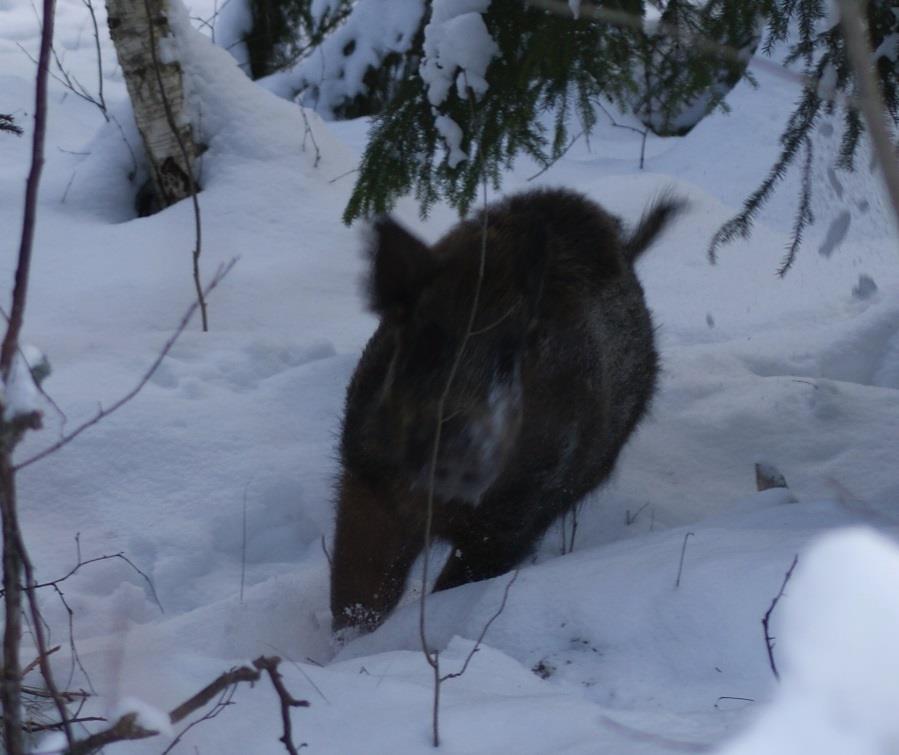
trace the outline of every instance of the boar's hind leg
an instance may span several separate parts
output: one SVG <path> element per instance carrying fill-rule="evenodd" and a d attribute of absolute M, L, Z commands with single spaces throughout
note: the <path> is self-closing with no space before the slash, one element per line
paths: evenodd
<path fill-rule="evenodd" d="M 334 631 L 349 626 L 369 630 L 376 628 L 396 605 L 402 595 L 408 573 L 421 548 L 421 535 L 417 528 L 405 520 L 372 490 L 363 484 L 343 479 L 341 489 L 331 569 L 331 606 Z"/>

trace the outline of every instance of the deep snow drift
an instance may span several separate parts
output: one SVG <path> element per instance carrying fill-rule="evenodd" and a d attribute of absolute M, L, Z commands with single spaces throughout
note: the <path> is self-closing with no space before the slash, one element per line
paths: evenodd
<path fill-rule="evenodd" d="M 889 753 L 897 748 L 899 555 L 895 542 L 899 496 L 899 264 L 895 231 L 875 178 L 866 171 L 828 181 L 828 135 L 818 135 L 815 216 L 796 267 L 783 281 L 773 275 L 787 242 L 795 200 L 795 176 L 778 192 L 749 241 L 727 247 L 714 267 L 704 257 L 710 236 L 765 174 L 797 85 L 759 69 L 759 89 L 741 83 L 728 98 L 733 113 L 710 116 L 685 138 L 649 140 L 646 170 L 638 170 L 639 136 L 606 124 L 533 183 L 538 166 L 522 163 L 506 177 L 506 191 L 537 183 L 576 187 L 632 222 L 654 191 L 671 184 L 691 199 L 692 209 L 638 267 L 657 323 L 665 373 L 651 416 L 627 446 L 613 481 L 582 506 L 574 552 L 562 557 L 560 529 L 549 532 L 534 563 L 524 567 L 466 674 L 443 685 L 442 750 L 452 753 L 659 753 L 721 747 L 728 753 Z M 184 34 L 180 41 L 208 149 L 202 163 L 203 276 L 237 255 L 241 260 L 210 301 L 211 333 L 190 327 L 138 398 L 51 458 L 24 468 L 18 479 L 27 542 L 42 579 L 61 576 L 76 563 L 76 532 L 83 559 L 121 551 L 152 580 L 163 614 L 144 578 L 118 559 L 87 566 L 64 585 L 83 671 L 71 661 L 66 610 L 50 591 L 41 595 L 62 684 L 96 691 L 84 712 L 112 716 L 130 698 L 146 709 L 169 710 L 224 670 L 262 653 L 283 655 L 286 686 L 312 706 L 292 712 L 297 739 L 319 753 L 428 753 L 432 678 L 418 647 L 415 595 L 376 633 L 350 643 L 337 654 L 329 633 L 326 542 L 331 530 L 334 447 L 346 382 L 375 322 L 361 304 L 358 232 L 339 223 L 367 123 L 325 123 L 290 104 L 252 85 L 226 54 Z M 135 131 L 111 45 L 103 34 L 104 82 L 115 123 L 55 82 L 25 339 L 48 355 L 54 371 L 45 387 L 63 413 L 44 403 L 46 430 L 31 434 L 17 454 L 21 462 L 134 387 L 191 301 L 192 214 L 187 202 L 142 220 L 132 214 Z M 276 695 L 263 684 L 238 689 L 233 707 L 189 732 L 176 752 L 284 753 Z M 446 671 L 456 670 L 502 599 L 509 576 L 436 595 L 429 602 L 429 628 Z M 39 25 L 25 0 L 0 0 L 0 107 L 29 129 L 34 67 L 18 45 L 35 52 Z M 29 147 L 26 137 L 0 136 L 0 261 L 4 282 L 12 280 Z M 93 92 L 97 73 L 89 16 L 80 0 L 61 0 L 56 43 L 65 67 Z M 800 563 L 771 619 L 780 685 L 769 667 L 761 623 L 795 554 Z M 434 239 L 456 219 L 444 206 L 423 223 L 409 199 L 396 214 L 423 237 Z M 767 460 L 784 473 L 791 487 L 756 493 L 753 464 Z M 843 211 L 851 218 L 845 240 L 828 255 L 820 254 L 829 219 Z M 107 748 L 109 752 L 159 753 L 168 745 L 163 738 Z M 208 18 L 211 3 L 190 12 Z"/>

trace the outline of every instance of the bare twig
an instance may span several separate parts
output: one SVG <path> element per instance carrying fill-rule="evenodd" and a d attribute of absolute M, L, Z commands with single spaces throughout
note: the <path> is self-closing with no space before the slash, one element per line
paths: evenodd
<path fill-rule="evenodd" d="M 59 697 L 65 702 L 70 703 L 75 703 L 90 697 L 90 693 L 84 690 L 73 691 L 68 690 L 58 692 Z M 23 694 L 35 697 L 47 699 L 53 699 L 50 692 L 41 688 L 26 685 L 22 685 Z"/>
<path fill-rule="evenodd" d="M 687 532 L 684 537 L 680 555 L 679 564 L 675 585 L 675 588 L 679 588 L 682 574 L 688 537 L 695 536 L 695 532 Z"/>
<path fill-rule="evenodd" d="M 638 134 L 641 136 L 641 147 L 639 165 L 640 170 L 644 170 L 645 160 L 645 152 L 646 144 L 649 132 L 649 128 L 645 127 L 641 129 L 628 125 L 618 123 L 605 106 L 598 100 L 594 100 L 595 103 L 609 119 L 612 126 L 621 129 L 629 130 Z"/>
<path fill-rule="evenodd" d="M 73 94 L 89 103 L 94 105 L 102 110 L 99 101 L 94 98 L 77 80 L 70 76 L 62 64 L 55 51 L 55 48 L 51 48 L 51 53 L 57 66 L 60 71 L 61 75 L 56 74 L 51 71 L 48 75 Z M 39 63 L 21 43 L 16 42 L 17 46 L 24 55 L 37 65 Z"/>
<path fill-rule="evenodd" d="M 0 372 L 4 381 L 8 380 L 13 357 L 18 348 L 19 336 L 23 321 L 36 220 L 38 187 L 44 162 L 44 147 L 47 119 L 47 83 L 55 7 L 55 0 L 44 0 L 42 33 L 36 85 L 35 108 L 35 126 L 32 144 L 32 162 L 26 186 L 24 215 L 12 303 L 7 330 L 0 351 Z"/>
<path fill-rule="evenodd" d="M 31 720 L 24 722 L 23 727 L 26 732 L 31 734 L 57 730 L 62 728 L 62 722 L 40 723 Z M 70 723 L 75 724 L 80 724 L 96 722 L 106 722 L 107 718 L 100 716 L 88 716 L 86 717 L 70 717 Z"/>
<path fill-rule="evenodd" d="M 625 522 L 626 526 L 630 526 L 635 523 L 642 512 L 650 505 L 649 500 L 641 506 L 632 514 L 629 509 L 625 512 Z"/>
<path fill-rule="evenodd" d="M 20 528 L 16 522 L 16 535 L 18 554 L 25 579 L 25 594 L 33 624 L 34 636 L 37 647 L 39 664 L 44 682 L 57 709 L 67 742 L 71 744 L 74 739 L 65 702 L 55 683 L 54 677 L 48 660 L 50 653 L 45 637 L 41 616 L 34 587 L 35 583 L 34 570 L 23 539 Z M 11 470 L 14 485 L 15 472 Z"/>
<path fill-rule="evenodd" d="M 553 167 L 571 148 L 585 133 L 582 131 L 573 137 L 565 147 L 556 155 L 552 159 L 548 160 L 544 166 L 537 172 L 526 179 L 529 182 L 534 180 L 541 176 Z"/>
<path fill-rule="evenodd" d="M 441 682 L 460 677 L 465 673 L 470 663 L 474 656 L 479 650 L 482 643 L 490 627 L 503 612 L 506 606 L 511 588 L 520 573 L 517 568 L 508 583 L 506 584 L 501 602 L 497 609 L 484 625 L 475 643 L 465 659 L 461 668 L 456 672 L 445 674 L 440 678 Z"/>
<path fill-rule="evenodd" d="M 136 396 L 149 381 L 185 329 L 199 306 L 199 301 L 194 301 L 188 308 L 175 330 L 163 346 L 156 358 L 134 388 L 107 408 L 100 408 L 94 417 L 79 426 L 42 451 L 15 465 L 14 470 L 18 471 L 51 455 L 72 441 L 82 433 L 122 407 Z M 228 264 L 221 266 L 204 290 L 204 295 L 208 296 L 221 282 L 234 266 L 239 258 L 233 258 Z"/>
<path fill-rule="evenodd" d="M 717 709 L 719 708 L 719 703 L 725 700 L 750 703 L 755 702 L 754 698 L 741 697 L 737 696 L 719 696 L 716 701 L 713 707 Z"/>
<path fill-rule="evenodd" d="M 313 167 L 317 168 L 321 158 L 321 153 L 313 131 L 309 122 L 306 110 L 302 105 L 298 105 L 300 111 L 304 126 L 303 140 L 300 148 L 305 152 L 307 136 L 310 140 L 314 150 L 315 155 Z"/>
<path fill-rule="evenodd" d="M 268 674 L 281 701 L 282 711 L 288 710 L 284 735 L 281 739 L 291 755 L 298 755 L 292 741 L 289 717 L 289 709 L 293 707 L 308 707 L 308 701 L 294 699 L 285 688 L 277 670 L 280 658 L 261 656 L 253 661 L 253 666 L 244 665 L 225 672 L 193 696 L 169 712 L 169 722 L 175 725 L 206 705 L 218 696 L 219 699 L 214 708 L 195 723 L 214 717 L 230 704 L 234 688 L 241 683 L 254 683 L 260 679 L 263 671 Z M 160 732 L 143 727 L 138 721 L 137 714 L 132 712 L 122 716 L 111 726 L 71 745 L 64 755 L 89 755 L 110 744 L 117 742 L 143 739 L 155 736 Z M 179 739 L 190 727 L 179 734 Z"/>
<path fill-rule="evenodd" d="M 292 739 L 292 729 L 290 717 L 290 709 L 296 707 L 309 707 L 309 702 L 305 700 L 298 700 L 292 697 L 284 685 L 282 677 L 278 670 L 279 658 L 261 656 L 252 662 L 256 668 L 267 673 L 280 700 L 282 718 L 283 734 L 280 740 L 284 745 L 290 755 L 298 755 L 298 750 Z M 300 747 L 306 746 L 302 743 Z"/>
<path fill-rule="evenodd" d="M 38 666 L 41 658 L 37 657 L 29 663 L 21 672 L 21 676 L 23 679 L 33 670 Z M 61 646 L 57 645 L 52 647 L 47 650 L 47 656 L 51 655 L 56 652 L 59 651 Z"/>
<path fill-rule="evenodd" d="M 66 70 L 54 46 L 51 50 L 54 60 L 62 78 L 58 76 L 53 76 L 56 80 L 61 82 L 67 89 L 80 98 L 96 106 L 101 112 L 106 120 L 109 120 L 106 110 L 105 102 L 102 102 L 89 93 L 85 86 L 73 75 Z M 99 47 L 99 38 L 97 42 Z"/>
<path fill-rule="evenodd" d="M 40 413 L 32 412 L 27 417 L 15 416 L 5 420 L 6 407 L 0 407 L 4 418 L 0 424 L 0 512 L 2 516 L 3 566 L 3 587 L 6 592 L 2 679 L 0 686 L 0 703 L 3 709 L 3 731 L 7 755 L 21 755 L 24 749 L 21 712 L 21 676 L 19 654 L 21 635 L 21 598 L 20 575 L 27 564 L 26 579 L 30 580 L 30 566 L 21 536 L 16 505 L 15 473 L 11 459 L 12 451 L 27 428 L 40 427 Z M 38 188 L 44 161 L 44 145 L 47 122 L 47 84 L 54 26 L 55 0 L 44 0 L 41 42 L 35 88 L 35 114 L 31 165 L 26 185 L 24 214 L 12 302 L 6 333 L 0 348 L 0 375 L 5 385 L 9 379 L 14 358 L 19 348 L 19 336 L 23 322 L 36 221 Z M 49 651 L 45 644 L 38 642 L 38 652 L 42 671 L 50 669 L 47 659 Z M 66 720 L 64 707 L 55 695 L 53 700 L 61 710 L 61 719 Z M 47 680 L 50 691 L 55 691 L 51 678 Z M 66 724 L 67 738 L 71 732 Z M 39 626 L 35 631 L 41 636 Z"/>
<path fill-rule="evenodd" d="M 561 555 L 566 555 L 573 552 L 577 532 L 580 506 L 576 505 L 569 510 L 563 513 L 560 521 L 562 541 Z M 568 525 L 569 515 L 571 518 L 571 531 L 569 536 L 568 529 Z"/>
<path fill-rule="evenodd" d="M 273 645 L 266 643 L 266 645 L 277 653 L 280 657 L 285 658 L 301 674 L 320 697 L 324 701 L 330 705 L 330 701 L 320 688 L 303 668 L 301 665 Z M 321 663 L 307 656 L 305 660 L 309 663 L 322 669 L 323 665 Z"/>
<path fill-rule="evenodd" d="M 437 404 L 435 436 L 429 466 L 427 492 L 427 510 L 425 522 L 424 543 L 422 562 L 422 590 L 419 607 L 419 634 L 422 651 L 434 675 L 434 697 L 432 723 L 432 742 L 434 747 L 439 747 L 439 701 L 441 680 L 438 652 L 429 650 L 426 629 L 426 607 L 434 508 L 434 498 L 436 470 L 448 397 L 473 330 L 479 304 L 486 262 L 487 227 L 488 217 L 486 204 L 487 200 L 486 175 L 483 182 L 484 207 L 482 223 L 481 244 L 476 281 L 471 308 L 463 337 L 450 368 L 446 383 Z"/>
<path fill-rule="evenodd" d="M 331 185 L 343 178 L 359 172 L 360 168 L 354 168 L 344 172 L 328 180 Z"/>
<path fill-rule="evenodd" d="M 770 635 L 769 624 L 771 615 L 779 601 L 783 596 L 786 587 L 798 562 L 798 555 L 796 555 L 786 573 L 780 589 L 762 619 L 762 623 L 767 653 L 770 667 L 776 679 L 780 679 L 778 670 L 774 659 L 773 650 L 775 643 L 775 638 Z"/>
<path fill-rule="evenodd" d="M 110 119 L 107 112 L 107 108 L 104 95 L 103 82 L 104 79 L 100 38 L 96 16 L 92 0 L 83 0 L 84 3 L 90 15 L 93 29 L 97 60 L 98 74 L 98 97 L 99 105 L 103 114 L 108 122 Z"/>
<path fill-rule="evenodd" d="M 55 587 L 70 578 L 82 568 L 87 565 L 107 560 L 118 559 L 123 561 L 131 567 L 136 573 L 142 577 L 147 584 L 153 600 L 164 614 L 164 609 L 159 599 L 154 586 L 149 576 L 138 567 L 123 553 L 119 552 L 114 554 L 103 555 L 84 560 L 82 560 L 79 553 L 78 563 L 63 576 L 59 578 L 45 582 L 32 585 L 29 589 L 34 590 L 49 587 Z"/>
<path fill-rule="evenodd" d="M 332 557 L 328 549 L 326 539 L 324 533 L 320 537 L 320 542 L 322 550 L 330 567 L 333 567 Z"/>
<path fill-rule="evenodd" d="M 236 692 L 236 685 L 232 685 L 221 692 L 219 698 L 212 707 L 201 717 L 192 721 L 179 732 L 161 755 L 167 755 L 173 751 L 178 745 L 186 734 L 194 728 L 205 722 L 213 719 L 222 713 L 225 709 L 233 704 L 233 699 Z"/>
<path fill-rule="evenodd" d="M 66 600 L 63 592 L 58 586 L 54 585 L 54 589 L 62 604 L 67 613 L 69 636 L 69 644 L 71 659 L 71 665 L 68 679 L 65 686 L 70 687 L 74 679 L 75 671 L 76 666 L 81 671 L 92 693 L 95 693 L 90 677 L 80 658 L 74 638 L 74 612 L 71 608 Z"/>

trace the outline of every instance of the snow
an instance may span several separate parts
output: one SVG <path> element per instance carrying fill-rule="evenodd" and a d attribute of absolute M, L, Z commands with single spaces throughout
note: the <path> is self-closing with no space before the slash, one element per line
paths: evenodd
<path fill-rule="evenodd" d="M 777 755 L 781 753 L 814 752 L 823 755 L 875 755 L 894 751 L 899 739 L 899 726 L 895 714 L 895 703 L 899 696 L 899 657 L 894 639 L 899 635 L 899 588 L 895 576 L 899 567 L 899 551 L 894 543 L 868 528 L 857 528 L 825 536 L 810 550 L 790 589 L 791 599 L 785 604 L 777 648 L 783 647 L 783 683 L 772 704 L 750 731 L 723 752 L 728 755 Z"/>
<path fill-rule="evenodd" d="M 658 330 L 663 373 L 650 416 L 623 452 L 613 480 L 580 509 L 574 553 L 561 556 L 562 528 L 550 530 L 534 562 L 524 565 L 465 675 L 442 684 L 441 750 L 451 753 L 659 753 L 701 747 L 734 755 L 889 753 L 897 747 L 897 503 L 899 499 L 899 257 L 889 207 L 861 153 L 858 174 L 832 174 L 840 120 L 815 135 L 815 217 L 795 267 L 783 281 L 774 275 L 789 238 L 799 181 L 792 172 L 763 211 L 751 238 L 722 249 L 716 266 L 706 260 L 707 241 L 769 170 L 797 85 L 757 67 L 758 90 L 742 83 L 727 96 L 732 114 L 715 113 L 685 137 L 647 141 L 645 170 L 639 171 L 640 137 L 606 122 L 533 183 L 538 167 L 523 159 L 504 178 L 504 191 L 542 184 L 576 187 L 633 223 L 652 195 L 669 184 L 689 198 L 692 209 L 639 264 Z M 83 673 L 68 651 L 68 614 L 54 593 L 40 593 L 61 685 L 96 690 L 82 714 L 104 716 L 129 697 L 146 713 L 169 711 L 226 670 L 261 654 L 281 656 L 285 685 L 311 707 L 292 711 L 295 737 L 313 753 L 430 753 L 431 674 L 418 642 L 417 578 L 402 605 L 376 633 L 335 646 L 329 631 L 327 547 L 332 530 L 336 440 L 346 384 L 374 324 L 358 290 L 366 268 L 357 231 L 339 223 L 368 122 L 324 122 L 249 82 L 229 55 L 202 42 L 183 13 L 173 23 L 190 99 L 208 149 L 202 158 L 203 279 L 236 256 L 239 263 L 210 297 L 210 333 L 192 323 L 139 396 L 50 458 L 18 473 L 22 525 L 40 580 L 62 576 L 81 559 L 123 552 L 152 582 L 161 607 L 141 574 L 118 558 L 84 566 L 63 584 Z M 42 385 L 63 413 L 35 395 L 47 429 L 28 433 L 15 458 L 23 462 L 130 390 L 143 375 L 194 297 L 190 256 L 195 237 L 190 202 L 138 220 L 131 207 L 138 140 L 111 44 L 103 32 L 104 88 L 114 122 L 52 80 L 47 151 L 24 336 L 50 358 L 55 372 Z M 282 754 L 280 708 L 268 681 L 238 688 L 233 706 L 189 731 L 174 752 Z M 458 670 L 501 603 L 511 575 L 437 594 L 427 602 L 428 637 L 447 673 Z M 0 108 L 30 130 L 34 66 L 17 46 L 37 50 L 38 25 L 27 0 L 0 1 Z M 5 291 L 13 279 L 30 145 L 26 136 L 0 136 L 0 261 Z M 81 0 L 60 0 L 56 45 L 70 73 L 95 92 L 97 69 L 89 16 Z M 410 229 L 432 241 L 455 221 L 455 212 L 441 204 L 424 223 L 410 197 L 395 212 Z M 800 562 L 771 618 L 780 684 L 770 670 L 761 622 L 797 553 Z M 755 463 L 774 465 L 790 487 L 755 492 Z M 379 23 L 412 26 L 416 3 L 391 5 Z M 168 739 L 107 747 L 108 753 L 159 753 Z M 839 244 L 825 244 L 835 219 L 850 214 Z M 192 17 L 212 16 L 212 2 L 190 7 Z M 59 749 L 59 737 L 45 736 L 36 751 Z"/>
<path fill-rule="evenodd" d="M 358 0 L 346 21 L 311 55 L 306 57 L 290 68 L 267 77 L 261 84 L 282 96 L 293 97 L 299 94 L 303 104 L 314 109 L 327 119 L 334 118 L 334 112 L 363 91 L 365 74 L 373 67 L 378 67 L 389 53 L 405 53 L 410 47 L 425 10 L 424 0 Z"/>
<path fill-rule="evenodd" d="M 498 52 L 498 47 L 488 32 L 482 16 L 489 6 L 489 0 L 434 0 L 431 17 L 424 31 L 424 58 L 421 65 L 420 74 L 427 88 L 429 101 L 435 108 L 444 102 L 454 81 L 460 98 L 466 98 L 469 88 L 476 98 L 483 96 L 488 86 L 485 78 L 488 65 Z"/>
<path fill-rule="evenodd" d="M 126 696 L 109 712 L 108 719 L 114 722 L 127 715 L 133 715 L 135 725 L 146 730 L 158 732 L 163 735 L 170 737 L 175 734 L 168 714 L 153 707 L 136 698 Z"/>
<path fill-rule="evenodd" d="M 449 168 L 455 168 L 459 163 L 468 159 L 468 155 L 465 151 L 461 149 L 461 145 L 463 134 L 461 127 L 451 118 L 445 115 L 436 115 L 434 121 L 435 127 L 445 141 L 449 151 L 448 162 Z"/>
<path fill-rule="evenodd" d="M 252 14 L 248 3 L 241 0 L 230 0 L 219 8 L 214 20 L 215 40 L 216 44 L 229 52 L 237 62 L 241 69 L 249 75 L 250 69 L 250 54 L 244 38 L 252 31 Z"/>

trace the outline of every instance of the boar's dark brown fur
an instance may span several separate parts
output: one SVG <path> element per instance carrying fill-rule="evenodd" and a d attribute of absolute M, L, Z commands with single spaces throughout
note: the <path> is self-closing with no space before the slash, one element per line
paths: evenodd
<path fill-rule="evenodd" d="M 683 201 L 666 195 L 651 204 L 634 230 L 626 234 L 619 220 L 585 197 L 568 190 L 537 190 L 509 197 L 487 209 L 484 269 L 474 324 L 465 340 L 478 277 L 483 239 L 483 215 L 459 223 L 431 248 L 387 218 L 375 223 L 371 253 L 370 304 L 382 320 L 362 356 L 348 390 L 340 451 L 341 465 L 331 583 L 333 627 L 376 628 L 400 599 L 411 565 L 422 550 L 439 403 L 464 340 L 464 347 L 446 399 L 434 477 L 433 536 L 450 542 L 453 550 L 434 587 L 440 590 L 502 574 L 522 562 L 551 523 L 609 477 L 621 448 L 646 410 L 655 389 L 657 369 L 652 322 L 632 264 L 683 206 Z"/>

